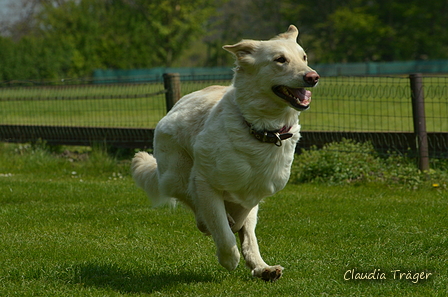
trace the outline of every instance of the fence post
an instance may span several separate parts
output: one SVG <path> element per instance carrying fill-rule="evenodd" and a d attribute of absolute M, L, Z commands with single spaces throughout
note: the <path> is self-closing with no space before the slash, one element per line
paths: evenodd
<path fill-rule="evenodd" d="M 423 81 L 421 72 L 416 74 L 409 74 L 410 82 L 412 103 L 414 130 L 418 154 L 418 165 L 420 170 L 423 171 L 429 170 L 429 157 L 428 140 L 426 128 L 425 107 L 424 102 Z"/>
<path fill-rule="evenodd" d="M 181 90 L 180 77 L 179 73 L 164 73 L 163 76 L 164 81 L 164 85 L 166 92 L 166 108 L 167 112 L 169 112 L 176 102 L 180 99 L 181 95 Z"/>

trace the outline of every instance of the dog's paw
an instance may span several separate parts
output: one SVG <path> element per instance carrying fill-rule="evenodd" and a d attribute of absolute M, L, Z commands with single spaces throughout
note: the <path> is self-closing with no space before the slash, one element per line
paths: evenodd
<path fill-rule="evenodd" d="M 277 265 L 275 266 L 271 266 L 260 268 L 256 268 L 252 271 L 252 275 L 255 277 L 261 278 L 262 280 L 267 281 L 274 282 L 278 280 L 282 275 L 283 269 L 284 269 L 281 265 Z"/>
<path fill-rule="evenodd" d="M 235 244 L 232 248 L 221 251 L 218 251 L 217 255 L 218 257 L 219 263 L 225 268 L 230 271 L 235 270 L 238 265 L 240 258 L 239 250 L 238 249 Z"/>

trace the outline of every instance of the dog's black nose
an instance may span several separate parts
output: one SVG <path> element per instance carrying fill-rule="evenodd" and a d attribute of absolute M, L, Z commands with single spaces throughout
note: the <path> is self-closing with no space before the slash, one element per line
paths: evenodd
<path fill-rule="evenodd" d="M 306 73 L 303 78 L 306 83 L 307 83 L 311 86 L 315 86 L 318 82 L 320 77 L 317 72 L 313 71 L 309 71 L 311 72 Z"/>

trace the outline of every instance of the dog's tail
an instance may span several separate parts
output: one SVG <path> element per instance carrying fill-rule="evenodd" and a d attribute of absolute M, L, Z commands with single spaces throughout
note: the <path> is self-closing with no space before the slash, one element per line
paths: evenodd
<path fill-rule="evenodd" d="M 157 169 L 157 162 L 153 155 L 151 155 L 145 152 L 137 152 L 132 160 L 131 169 L 133 178 L 138 186 L 142 188 L 146 192 L 152 203 L 153 208 L 170 202 L 172 203 L 175 201 L 171 198 L 160 196 L 159 181 Z"/>

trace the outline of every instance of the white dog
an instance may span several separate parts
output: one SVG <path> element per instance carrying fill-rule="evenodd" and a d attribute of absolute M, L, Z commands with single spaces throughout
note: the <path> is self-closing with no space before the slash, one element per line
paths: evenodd
<path fill-rule="evenodd" d="M 284 188 L 288 180 L 297 142 L 300 138 L 298 118 L 300 111 L 308 109 L 311 99 L 311 92 L 303 88 L 316 86 L 320 76 L 307 65 L 307 57 L 303 49 L 296 42 L 298 31 L 292 24 L 286 32 L 266 41 L 244 40 L 236 44 L 222 47 L 236 57 L 236 66 L 232 86 L 212 86 L 184 96 L 158 124 L 155 131 L 153 156 L 141 151 L 132 160 L 133 176 L 138 186 L 144 189 L 155 206 L 168 202 L 174 198 L 183 202 L 191 208 L 195 215 L 197 226 L 204 233 L 211 234 L 217 247 L 217 256 L 220 264 L 229 270 L 236 269 L 240 256 L 234 233 L 238 232 L 243 256 L 253 276 L 275 282 L 282 274 L 283 266 L 270 266 L 264 262 L 260 254 L 255 233 L 258 205 L 261 200 Z"/>

